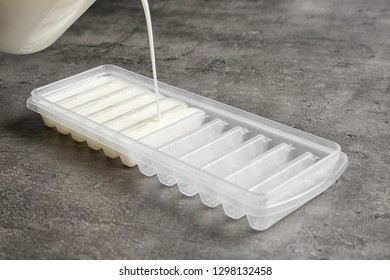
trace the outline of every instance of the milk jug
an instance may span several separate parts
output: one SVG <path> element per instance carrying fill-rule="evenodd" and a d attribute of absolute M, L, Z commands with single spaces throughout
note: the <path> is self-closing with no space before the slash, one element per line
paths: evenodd
<path fill-rule="evenodd" d="M 25 54 L 37 52 L 46 48 L 56 41 L 95 1 L 96 0 L 0 0 L 0 51 L 16 54 Z"/>

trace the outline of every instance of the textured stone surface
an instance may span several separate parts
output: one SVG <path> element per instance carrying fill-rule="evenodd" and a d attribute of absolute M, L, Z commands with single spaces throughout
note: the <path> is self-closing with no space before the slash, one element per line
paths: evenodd
<path fill-rule="evenodd" d="M 163 187 L 155 177 L 147 178 L 135 168 L 129 169 L 122 166 L 119 160 L 113 160 L 44 126 L 38 115 L 24 107 L 32 89 L 102 64 L 115 64 L 144 75 L 151 76 L 146 30 L 140 1 L 117 0 L 109 1 L 98 0 L 55 44 L 45 51 L 28 56 L 0 55 L 0 258 L 13 259 L 124 259 L 252 258 L 258 259 L 390 259 L 390 36 L 390 6 L 388 0 L 323 0 L 235 1 L 179 0 L 151 1 L 160 80 L 325 138 L 338 142 L 349 157 L 350 165 L 340 180 L 327 191 L 265 232 L 256 232 L 250 229 L 245 219 L 234 221 L 225 216 L 221 208 L 210 209 L 202 205 L 198 197 L 186 198 L 174 187 Z"/>

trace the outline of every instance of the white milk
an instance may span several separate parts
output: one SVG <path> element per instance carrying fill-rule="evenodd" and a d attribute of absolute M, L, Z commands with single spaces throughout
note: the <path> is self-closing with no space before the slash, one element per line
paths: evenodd
<path fill-rule="evenodd" d="M 187 104 L 175 98 L 167 98 L 162 95 L 156 95 L 159 101 L 159 105 L 161 120 L 156 113 L 156 96 L 154 92 L 143 86 L 134 84 L 121 78 L 108 75 L 93 77 L 75 84 L 60 89 L 45 96 L 43 96 L 46 100 L 73 112 L 94 122 L 135 139 L 139 139 L 172 124 L 197 114 L 198 116 L 188 120 L 182 126 L 175 126 L 175 130 L 170 133 L 169 137 L 178 137 L 200 126 L 202 123 L 204 113 L 200 109 L 188 108 Z M 120 156 L 123 163 L 129 166 L 133 166 L 136 164 L 134 160 L 126 155 L 120 154 L 114 149 L 103 144 L 77 131 L 77 128 L 72 128 L 43 116 L 46 125 L 57 128 L 60 133 L 69 134 L 77 141 L 82 142 L 86 141 L 91 148 L 97 150 L 102 149 L 106 155 L 112 158 Z M 156 143 L 163 143 L 167 138 L 166 136 L 155 140 Z"/>
<path fill-rule="evenodd" d="M 149 40 L 150 49 L 152 65 L 153 75 L 153 76 L 156 98 L 157 109 L 158 115 L 159 120 L 161 120 L 161 112 L 159 107 L 158 90 L 157 73 L 155 57 L 154 44 L 153 33 L 151 19 L 149 5 L 147 0 L 141 0 L 143 7 L 145 15 Z"/>

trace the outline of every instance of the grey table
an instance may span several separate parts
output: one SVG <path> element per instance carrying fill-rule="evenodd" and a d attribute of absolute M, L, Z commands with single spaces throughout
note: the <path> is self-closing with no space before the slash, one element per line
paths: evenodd
<path fill-rule="evenodd" d="M 53 46 L 42 52 L 26 56 L 0 54 L 0 258 L 13 259 L 204 259 L 229 258 L 247 259 L 390 259 L 390 112 L 390 2 L 385 0 L 362 1 L 348 0 L 213 1 L 187 0 L 151 1 L 154 23 L 159 76 L 162 81 L 262 116 L 340 143 L 351 161 L 347 171 L 330 189 L 265 232 L 256 232 L 250 229 L 245 218 L 235 222 L 224 215 L 221 207 L 210 209 L 201 204 L 198 197 L 186 198 L 175 187 L 164 187 L 153 177 L 145 177 L 136 168 L 125 168 L 118 159 L 111 159 L 43 125 L 39 116 L 24 107 L 32 89 L 78 73 L 102 64 L 114 64 L 151 77 L 148 43 L 140 1 L 121 0 L 109 1 L 100 0 L 69 29 Z"/>

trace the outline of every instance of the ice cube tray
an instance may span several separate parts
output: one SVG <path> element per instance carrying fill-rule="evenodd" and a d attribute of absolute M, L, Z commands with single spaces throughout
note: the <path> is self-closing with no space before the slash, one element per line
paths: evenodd
<path fill-rule="evenodd" d="M 189 196 L 199 195 L 202 202 L 209 207 L 215 207 L 221 204 L 226 215 L 234 219 L 246 216 L 251 227 L 256 230 L 264 230 L 324 191 L 335 182 L 345 169 L 348 163 L 346 155 L 342 153 L 338 144 L 252 114 L 159 82 L 162 120 L 158 121 L 152 80 L 113 65 L 105 65 L 34 90 L 26 103 L 29 108 L 41 114 L 47 127 L 56 127 L 62 134 L 70 134 L 76 141 L 85 142 L 93 149 L 102 149 L 107 156 L 120 158 L 125 165 L 131 166 L 138 165 L 140 171 L 147 176 L 157 175 L 162 184 L 170 186 L 177 184 L 183 194 Z"/>

